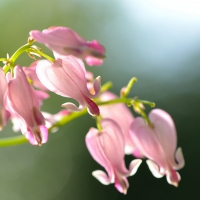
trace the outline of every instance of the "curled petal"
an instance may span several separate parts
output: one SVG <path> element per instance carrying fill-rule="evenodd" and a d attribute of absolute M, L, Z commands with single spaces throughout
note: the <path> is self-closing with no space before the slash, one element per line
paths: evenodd
<path fill-rule="evenodd" d="M 129 166 L 129 176 L 133 176 L 137 171 L 139 167 L 142 162 L 142 160 L 140 159 L 136 159 L 132 161 Z"/>
<path fill-rule="evenodd" d="M 184 167 L 185 163 L 184 157 L 183 156 L 182 149 L 179 147 L 176 152 L 175 157 L 178 163 L 178 164 L 173 165 L 175 166 L 174 169 L 178 170 Z"/>
<path fill-rule="evenodd" d="M 97 171 L 93 171 L 92 174 L 96 179 L 102 183 L 102 184 L 107 185 L 114 182 L 114 176 L 112 176 L 108 177 L 106 173 L 100 170 L 95 170 Z"/>
<path fill-rule="evenodd" d="M 159 178 L 163 177 L 164 175 L 164 174 L 160 172 L 159 166 L 154 162 L 150 160 L 147 160 L 146 162 L 150 170 L 154 176 L 154 177 Z"/>
<path fill-rule="evenodd" d="M 62 104 L 62 106 L 63 107 L 71 111 L 78 112 L 82 110 L 84 108 L 82 107 L 77 107 L 75 104 L 71 103 L 66 103 Z"/>
<path fill-rule="evenodd" d="M 94 81 L 93 86 L 95 93 L 93 97 L 94 98 L 98 97 L 101 91 L 101 78 L 99 75 Z"/>

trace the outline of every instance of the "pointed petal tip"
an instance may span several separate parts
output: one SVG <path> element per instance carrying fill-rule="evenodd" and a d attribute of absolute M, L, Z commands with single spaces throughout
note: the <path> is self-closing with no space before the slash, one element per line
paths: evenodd
<path fill-rule="evenodd" d="M 129 166 L 129 174 L 130 172 L 129 176 L 130 176 L 134 175 L 137 171 L 142 162 L 142 160 L 140 159 L 136 159 L 132 161 Z"/>

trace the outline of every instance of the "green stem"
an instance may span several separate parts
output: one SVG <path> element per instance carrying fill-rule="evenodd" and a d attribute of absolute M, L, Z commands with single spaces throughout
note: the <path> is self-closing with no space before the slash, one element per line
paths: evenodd
<path fill-rule="evenodd" d="M 40 51 L 36 51 L 38 50 L 31 48 L 26 51 L 30 53 L 35 53 L 49 60 L 49 61 L 53 62 L 56 60 L 51 57 L 47 55 Z"/>
<path fill-rule="evenodd" d="M 0 58 L 0 61 L 8 61 L 8 59 L 6 58 Z"/>
<path fill-rule="evenodd" d="M 10 59 L 11 66 L 14 67 L 14 64 L 18 57 L 24 52 L 32 46 L 32 43 L 27 43 L 29 44 L 26 44 L 21 47 L 14 53 Z"/>
<path fill-rule="evenodd" d="M 79 112 L 73 112 L 70 114 L 62 118 L 61 120 L 54 124 L 48 129 L 50 134 L 52 132 L 54 128 L 58 128 L 65 125 L 70 122 L 77 118 L 78 118 L 86 114 L 87 114 L 87 109 L 85 109 Z M 20 136 L 5 138 L 0 139 L 0 147 L 12 146 L 22 144 L 27 142 L 27 139 L 22 135 Z M 102 102 L 97 102 L 97 104 L 98 106 L 103 105 L 107 105 L 121 103 L 125 103 L 127 104 L 131 102 L 132 100 L 133 99 L 123 98 L 118 98 L 113 100 Z M 150 123 L 148 118 L 144 112 L 141 112 L 141 114 L 148 124 Z"/>
<path fill-rule="evenodd" d="M 107 105 L 121 103 L 126 103 L 127 104 L 131 102 L 133 100 L 129 98 L 117 98 L 119 99 L 115 99 L 108 101 L 101 102 L 97 102 L 96 101 L 97 105 L 101 106 L 99 105 Z"/>

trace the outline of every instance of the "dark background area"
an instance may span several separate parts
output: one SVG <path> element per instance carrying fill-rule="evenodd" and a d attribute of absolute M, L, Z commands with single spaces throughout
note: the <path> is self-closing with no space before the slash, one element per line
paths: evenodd
<path fill-rule="evenodd" d="M 120 194 L 113 185 L 105 186 L 92 177 L 91 172 L 101 168 L 92 158 L 87 151 L 84 138 L 90 127 L 96 125 L 89 115 L 80 118 L 68 124 L 55 133 L 50 135 L 48 143 L 41 147 L 28 145 L 28 143 L 19 146 L 0 148 L 0 200 L 7 200 L 80 200 L 103 200 L 144 199 L 165 200 L 186 199 L 195 200 L 200 199 L 199 184 L 200 166 L 199 155 L 200 127 L 199 123 L 200 115 L 200 12 L 200 3 L 196 1 L 170 1 L 142 0 L 126 0 L 122 1 L 112 0 L 45 0 L 41 1 L 37 0 L 0 0 L 0 25 L 1 29 L 0 46 L 0 57 L 6 57 L 6 53 L 12 54 L 21 46 L 26 43 L 30 30 L 42 30 L 51 26 L 66 26 L 71 28 L 88 40 L 96 39 L 106 47 L 106 59 L 102 67 L 87 68 L 97 76 L 102 75 L 102 83 L 111 80 L 114 84 L 112 91 L 118 94 L 121 88 L 134 76 L 138 77 L 138 82 L 133 88 L 129 95 L 156 102 L 156 108 L 161 108 L 171 114 L 176 125 L 178 136 L 178 146 L 182 147 L 186 163 L 185 167 L 179 171 L 182 179 L 178 188 L 173 187 L 167 183 L 166 178 L 157 179 L 153 177 L 144 161 L 135 176 L 129 178 L 130 187 L 127 195 Z M 42 109 L 54 114 L 60 110 L 60 105 L 69 100 L 53 95 L 44 104 Z M 1 137 L 21 134 L 12 132 L 11 124 L 1 132 Z M 32 60 L 24 55 L 18 60 L 20 65 L 29 65 Z M 126 156 L 127 165 L 132 160 L 132 156 Z M 50 52 L 44 48 L 44 52 Z"/>

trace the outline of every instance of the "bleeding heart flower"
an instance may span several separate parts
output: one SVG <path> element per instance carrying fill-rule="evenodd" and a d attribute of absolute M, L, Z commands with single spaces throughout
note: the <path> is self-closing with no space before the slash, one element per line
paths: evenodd
<path fill-rule="evenodd" d="M 53 51 L 59 54 L 66 56 L 71 55 L 75 56 L 79 58 L 85 58 L 86 61 L 89 66 L 97 65 L 101 65 L 103 63 L 103 59 L 105 56 L 105 51 L 104 47 L 95 40 L 88 42 L 71 29 L 66 27 L 51 27 L 47 29 L 46 29 L 41 32 L 37 30 L 32 30 L 30 33 L 31 38 L 32 38 L 38 42 L 44 44 Z"/>
<path fill-rule="evenodd" d="M 159 178 L 166 175 L 168 183 L 177 186 L 180 180 L 180 174 L 175 170 L 181 169 L 184 165 L 184 159 L 182 153 L 181 148 L 176 149 L 177 143 L 177 139 L 175 126 L 173 121 L 170 115 L 166 112 L 160 109 L 155 109 L 150 112 L 149 117 L 151 124 L 147 125 L 144 119 L 140 117 L 136 118 L 135 119 L 131 126 L 130 132 L 132 140 L 141 153 L 145 155 L 148 158 L 147 163 L 152 173 L 155 177 Z"/>
<path fill-rule="evenodd" d="M 93 171 L 92 175 L 96 178 L 103 184 L 107 185 L 113 182 L 118 191 L 122 193 L 126 194 L 129 185 L 128 181 L 126 177 L 130 176 L 135 174 L 138 168 L 142 161 L 140 159 L 136 159 L 131 162 L 128 170 L 125 165 L 124 158 L 124 152 L 125 144 L 123 134 L 120 128 L 116 122 L 110 119 L 103 119 L 101 122 L 102 130 L 100 131 L 94 128 L 90 129 L 86 136 L 86 145 L 90 153 L 94 160 L 104 167 L 107 172 L 107 174 L 101 170 Z"/>

